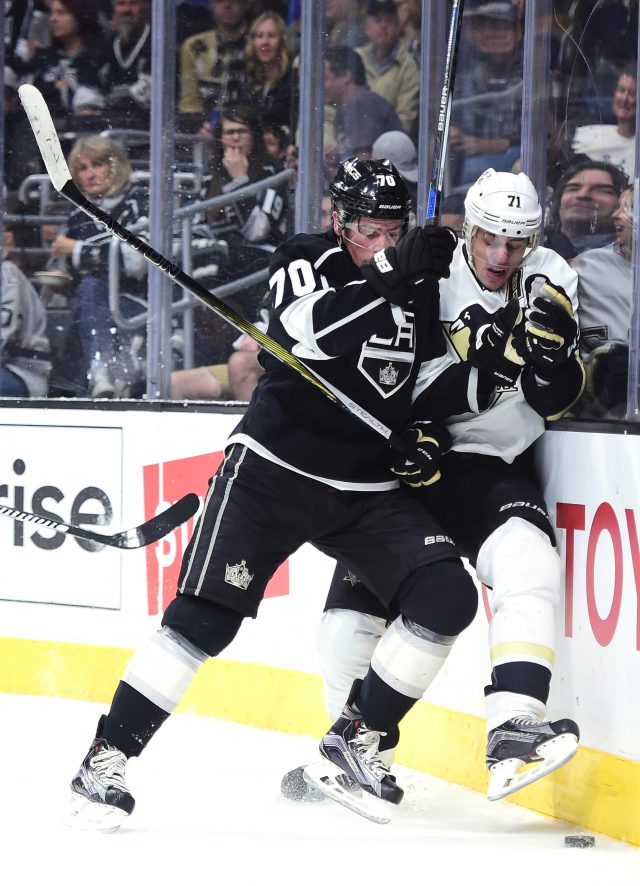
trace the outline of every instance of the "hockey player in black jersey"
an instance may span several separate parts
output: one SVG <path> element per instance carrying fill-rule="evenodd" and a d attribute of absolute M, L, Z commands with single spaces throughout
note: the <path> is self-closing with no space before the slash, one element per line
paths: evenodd
<path fill-rule="evenodd" d="M 405 660 L 401 687 L 370 670 L 352 692 L 350 714 L 327 742 L 327 756 L 340 764 L 345 746 L 358 769 L 351 773 L 368 796 L 398 803 L 403 793 L 379 756 L 380 734 L 395 735 L 400 721 L 425 689 L 435 662 L 439 665 L 454 639 L 474 619 L 478 595 L 451 539 L 388 470 L 387 441 L 327 400 L 294 371 L 263 352 L 264 373 L 245 414 L 227 442 L 224 462 L 211 482 L 205 505 L 182 562 L 177 595 L 165 612 L 160 630 L 134 655 L 118 687 L 108 714 L 99 721 L 95 740 L 72 783 L 70 823 L 114 830 L 135 805 L 124 778 L 127 758 L 139 754 L 179 702 L 201 662 L 228 647 L 245 617 L 255 617 L 266 585 L 278 566 L 305 541 L 341 560 L 363 578 L 386 606 L 394 605 L 401 614 L 385 655 Z M 457 412 L 469 411 L 468 393 L 474 386 L 468 367 L 450 357 L 438 318 L 438 281 L 448 276 L 456 238 L 448 228 L 410 228 L 410 196 L 399 173 L 389 161 L 344 161 L 331 188 L 333 229 L 321 235 L 296 235 L 275 251 L 269 270 L 273 305 L 268 333 L 391 428 L 402 429 L 409 420 L 414 384 L 423 370 L 443 380 L 444 394 L 430 397 Z M 429 458 L 431 481 L 438 475 L 437 461 L 449 435 L 431 425 L 418 441 L 414 430 L 407 433 L 416 446 L 416 460 Z M 377 655 L 385 658 L 383 636 Z"/>
<path fill-rule="evenodd" d="M 453 442 L 441 461 L 443 480 L 427 487 L 420 467 L 398 456 L 393 467 L 450 534 L 475 567 L 479 579 L 489 588 L 491 683 L 486 688 L 488 797 L 495 801 L 558 768 L 575 754 L 580 731 L 572 720 L 544 721 L 555 655 L 555 639 L 562 592 L 560 562 L 545 502 L 532 469 L 531 444 L 543 433 L 545 419 L 558 419 L 580 395 L 585 379 L 578 349 L 577 274 L 559 255 L 538 245 L 542 213 L 535 189 L 525 174 L 497 173 L 490 168 L 467 192 L 463 234 L 453 259 L 449 277 L 440 284 L 440 318 L 454 360 L 472 365 L 477 375 L 493 377 L 498 387 L 488 408 L 444 420 Z M 379 596 L 367 592 L 367 581 L 344 564 L 338 564 L 328 597 L 319 635 L 320 666 L 325 680 L 325 698 L 330 717 L 337 717 L 354 681 L 371 667 L 382 679 L 391 682 L 388 663 L 376 653 L 379 636 L 389 637 L 388 622 L 398 611 L 381 607 Z M 281 790 L 292 799 L 316 799 L 304 778 L 303 766 L 286 773 Z M 424 366 L 417 380 L 413 417 L 419 421 L 433 385 L 432 367 Z"/>

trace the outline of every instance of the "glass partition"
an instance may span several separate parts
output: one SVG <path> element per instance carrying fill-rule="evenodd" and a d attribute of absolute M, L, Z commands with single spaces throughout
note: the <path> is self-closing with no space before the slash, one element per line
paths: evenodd
<path fill-rule="evenodd" d="M 163 0 L 114 4 L 110 19 L 97 11 L 92 21 L 82 23 L 82 51 L 70 61 L 54 10 L 6 22 L 4 85 L 5 260 L 25 277 L 38 319 L 30 335 L 3 348 L 2 367 L 11 369 L 12 349 L 31 350 L 36 381 L 19 377 L 9 396 L 170 398 L 247 400 L 260 374 L 255 343 L 78 214 L 52 190 L 16 95 L 19 82 L 39 84 L 47 98 L 75 181 L 83 191 L 240 314 L 265 328 L 269 312 L 265 297 L 270 253 L 297 230 L 319 231 L 328 224 L 328 185 L 340 161 L 350 156 L 391 158 L 409 181 L 418 221 L 424 221 L 452 0 L 293 0 L 269 3 L 234 0 L 180 1 L 169 13 Z M 486 168 L 526 172 L 536 185 L 544 210 L 543 244 L 558 251 L 578 271 L 583 355 L 587 369 L 587 391 L 571 411 L 577 419 L 636 420 L 640 315 L 635 308 L 638 259 L 633 248 L 638 210 L 635 189 L 638 37 L 637 4 L 567 0 L 466 0 L 455 77 L 440 219 L 461 232 L 465 191 Z"/>

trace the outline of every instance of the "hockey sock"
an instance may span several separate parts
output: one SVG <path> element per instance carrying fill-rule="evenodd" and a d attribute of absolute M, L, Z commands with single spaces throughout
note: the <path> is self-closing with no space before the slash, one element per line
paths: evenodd
<path fill-rule="evenodd" d="M 104 724 L 101 736 L 129 757 L 138 756 L 170 714 L 158 706 L 125 682 L 121 681 L 114 696 L 109 714 Z"/>
<path fill-rule="evenodd" d="M 400 616 L 389 627 L 375 649 L 369 671 L 364 680 L 356 702 L 368 726 L 378 731 L 390 733 L 424 693 L 446 660 L 455 639 L 436 634 Z"/>

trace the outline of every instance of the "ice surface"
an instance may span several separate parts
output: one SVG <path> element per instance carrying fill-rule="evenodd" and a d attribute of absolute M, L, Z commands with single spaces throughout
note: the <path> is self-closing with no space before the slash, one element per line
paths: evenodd
<path fill-rule="evenodd" d="M 114 884 L 118 886 L 164 886 L 193 882 L 225 886 L 267 883 L 280 886 L 352 882 L 393 886 L 512 882 L 578 883 L 582 886 L 608 881 L 620 886 L 640 882 L 640 850 L 597 834 L 594 849 L 565 848 L 564 835 L 585 832 L 576 826 L 544 817 L 504 801 L 489 803 L 482 795 L 397 766 L 397 774 L 407 793 L 389 825 L 374 825 L 332 802 L 297 804 L 279 796 L 281 774 L 315 756 L 316 740 L 199 717 L 178 714 L 168 720 L 140 759 L 129 762 L 128 783 L 138 803 L 134 814 L 116 834 L 78 832 L 61 825 L 69 783 L 88 747 L 103 705 L 57 699 L 0 694 L 0 759 L 2 763 L 3 801 L 0 805 L 2 884 Z"/>

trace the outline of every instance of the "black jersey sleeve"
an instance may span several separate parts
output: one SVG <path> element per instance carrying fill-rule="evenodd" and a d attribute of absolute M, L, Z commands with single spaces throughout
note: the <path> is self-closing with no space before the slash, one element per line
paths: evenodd
<path fill-rule="evenodd" d="M 585 383 L 585 370 L 582 361 L 576 351 L 565 365 L 560 373 L 553 377 L 551 382 L 542 381 L 537 378 L 534 366 L 526 367 L 521 376 L 522 388 L 525 398 L 533 410 L 544 418 L 551 421 L 559 419 L 576 401 L 583 391 Z"/>
<path fill-rule="evenodd" d="M 375 293 L 347 254 L 341 248 L 331 234 L 315 235 L 300 234 L 287 241 L 277 249 L 271 260 L 269 283 L 273 308 L 273 316 L 270 332 L 279 339 L 278 326 L 284 332 L 287 345 L 294 354 L 302 359 L 324 360 L 349 353 L 374 333 L 380 336 L 396 334 L 396 311 L 403 312 Z"/>

